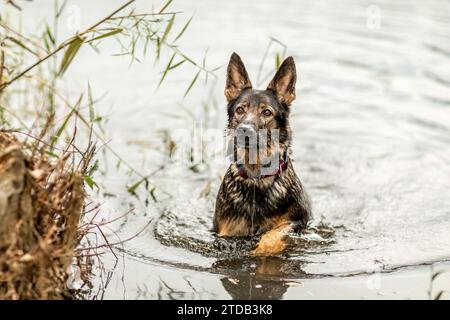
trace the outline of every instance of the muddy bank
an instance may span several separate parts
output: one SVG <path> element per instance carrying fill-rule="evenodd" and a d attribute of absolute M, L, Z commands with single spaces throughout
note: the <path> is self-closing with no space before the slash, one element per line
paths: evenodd
<path fill-rule="evenodd" d="M 75 172 L 66 164 L 67 156 L 60 157 L 53 163 L 48 160 L 45 154 L 37 150 L 28 150 L 11 134 L 0 131 L 0 299 L 58 299 L 72 297 L 66 282 L 68 278 L 68 268 L 74 261 L 75 250 L 83 233 L 78 226 L 83 212 L 84 198 L 83 181 L 81 175 Z"/>

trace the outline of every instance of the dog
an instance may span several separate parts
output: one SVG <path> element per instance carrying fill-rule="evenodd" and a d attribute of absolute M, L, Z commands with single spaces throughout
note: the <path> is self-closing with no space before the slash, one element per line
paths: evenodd
<path fill-rule="evenodd" d="M 289 116 L 292 103 L 295 99 L 296 69 L 294 60 L 291 56 L 284 60 L 265 90 L 254 90 L 245 67 L 239 55 L 233 53 L 228 64 L 225 94 L 227 102 L 228 123 L 227 127 L 228 135 L 233 132 L 233 161 L 226 172 L 217 195 L 213 225 L 213 230 L 219 237 L 242 237 L 261 236 L 251 254 L 257 256 L 282 254 L 289 246 L 288 235 L 292 233 L 300 233 L 306 227 L 311 215 L 311 207 L 310 200 L 296 174 L 290 157 L 292 134 L 289 124 Z M 265 132 L 267 139 L 262 139 L 258 132 Z M 255 137 L 252 144 L 248 138 Z M 278 139 L 273 139 L 276 131 Z M 239 139 L 242 135 L 246 139 Z M 270 168 L 266 165 L 270 161 Z M 275 165 L 272 160 L 276 158 Z"/>

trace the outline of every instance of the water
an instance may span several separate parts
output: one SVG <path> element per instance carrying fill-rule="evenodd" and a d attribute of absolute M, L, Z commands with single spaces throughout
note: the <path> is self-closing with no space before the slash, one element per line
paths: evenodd
<path fill-rule="evenodd" d="M 150 172 L 164 165 L 150 180 L 158 187 L 156 204 L 142 189 L 138 199 L 129 195 L 123 186 L 131 180 L 126 174 L 114 172 L 115 161 L 110 159 L 109 173 L 98 178 L 116 196 L 104 198 L 104 211 L 120 214 L 133 207 L 133 211 L 116 229 L 121 240 L 130 237 L 150 222 L 149 228 L 120 247 L 119 260 L 108 286 L 100 292 L 104 298 L 250 298 L 363 297 L 390 290 L 402 297 L 408 292 L 425 292 L 425 285 L 411 285 L 408 276 L 426 282 L 416 266 L 450 260 L 450 222 L 450 4 L 445 1 L 314 1 L 262 1 L 214 2 L 202 0 L 190 3 L 180 1 L 172 6 L 183 13 L 180 19 L 194 15 L 194 20 L 180 42 L 180 48 L 200 62 L 207 47 L 207 64 L 225 66 L 233 50 L 241 55 L 254 84 L 263 55 L 271 36 L 287 44 L 287 54 L 295 57 L 298 73 L 297 100 L 292 107 L 293 151 L 296 170 L 313 201 L 314 220 L 310 229 L 297 240 L 297 247 L 280 257 L 254 259 L 245 254 L 248 243 L 235 242 L 222 247 L 210 232 L 215 196 L 227 165 L 211 163 L 196 168 L 168 161 L 158 149 L 162 149 L 161 133 L 192 127 L 192 115 L 207 127 L 221 129 L 225 127 L 224 68 L 218 71 L 217 84 L 197 85 L 185 100 L 182 96 L 194 73 L 184 69 L 170 74 L 159 91 L 154 92 L 163 64 L 155 69 L 151 55 L 143 63 L 129 65 L 127 58 L 111 57 L 105 52 L 100 56 L 86 50 L 68 73 L 67 91 L 85 90 L 87 79 L 98 94 L 109 93 L 97 106 L 101 113 L 108 114 L 107 130 L 113 147 L 142 172 Z M 85 24 L 107 13 L 120 2 L 99 2 L 77 1 Z M 381 272 L 382 283 L 373 290 L 360 275 Z M 284 49 L 274 43 L 262 75 L 272 71 L 274 51 Z M 52 10 L 46 3 L 37 11 L 43 15 Z M 384 274 L 393 270 L 403 270 L 397 278 Z M 202 105 L 205 101 L 210 107 L 206 116 Z M 115 259 L 105 258 L 108 269 Z M 36 13 L 28 23 L 39 21 Z M 141 2 L 139 8 L 149 8 L 148 4 Z"/>

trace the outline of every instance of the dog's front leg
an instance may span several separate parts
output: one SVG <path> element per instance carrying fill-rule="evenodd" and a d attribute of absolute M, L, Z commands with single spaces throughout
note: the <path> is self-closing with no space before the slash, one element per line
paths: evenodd
<path fill-rule="evenodd" d="M 252 255 L 256 256 L 260 256 L 275 255 L 283 252 L 288 246 L 288 239 L 289 233 L 293 232 L 295 228 L 295 223 L 291 222 L 286 222 L 280 225 L 279 225 L 263 234 L 256 247 L 251 253 Z"/>

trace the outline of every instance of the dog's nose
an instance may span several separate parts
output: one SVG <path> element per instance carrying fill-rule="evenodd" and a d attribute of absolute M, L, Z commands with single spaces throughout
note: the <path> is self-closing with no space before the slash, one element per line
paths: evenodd
<path fill-rule="evenodd" d="M 239 134 L 243 134 L 249 136 L 254 135 L 256 134 L 256 130 L 254 125 L 249 123 L 242 123 L 237 127 L 238 133 Z"/>

